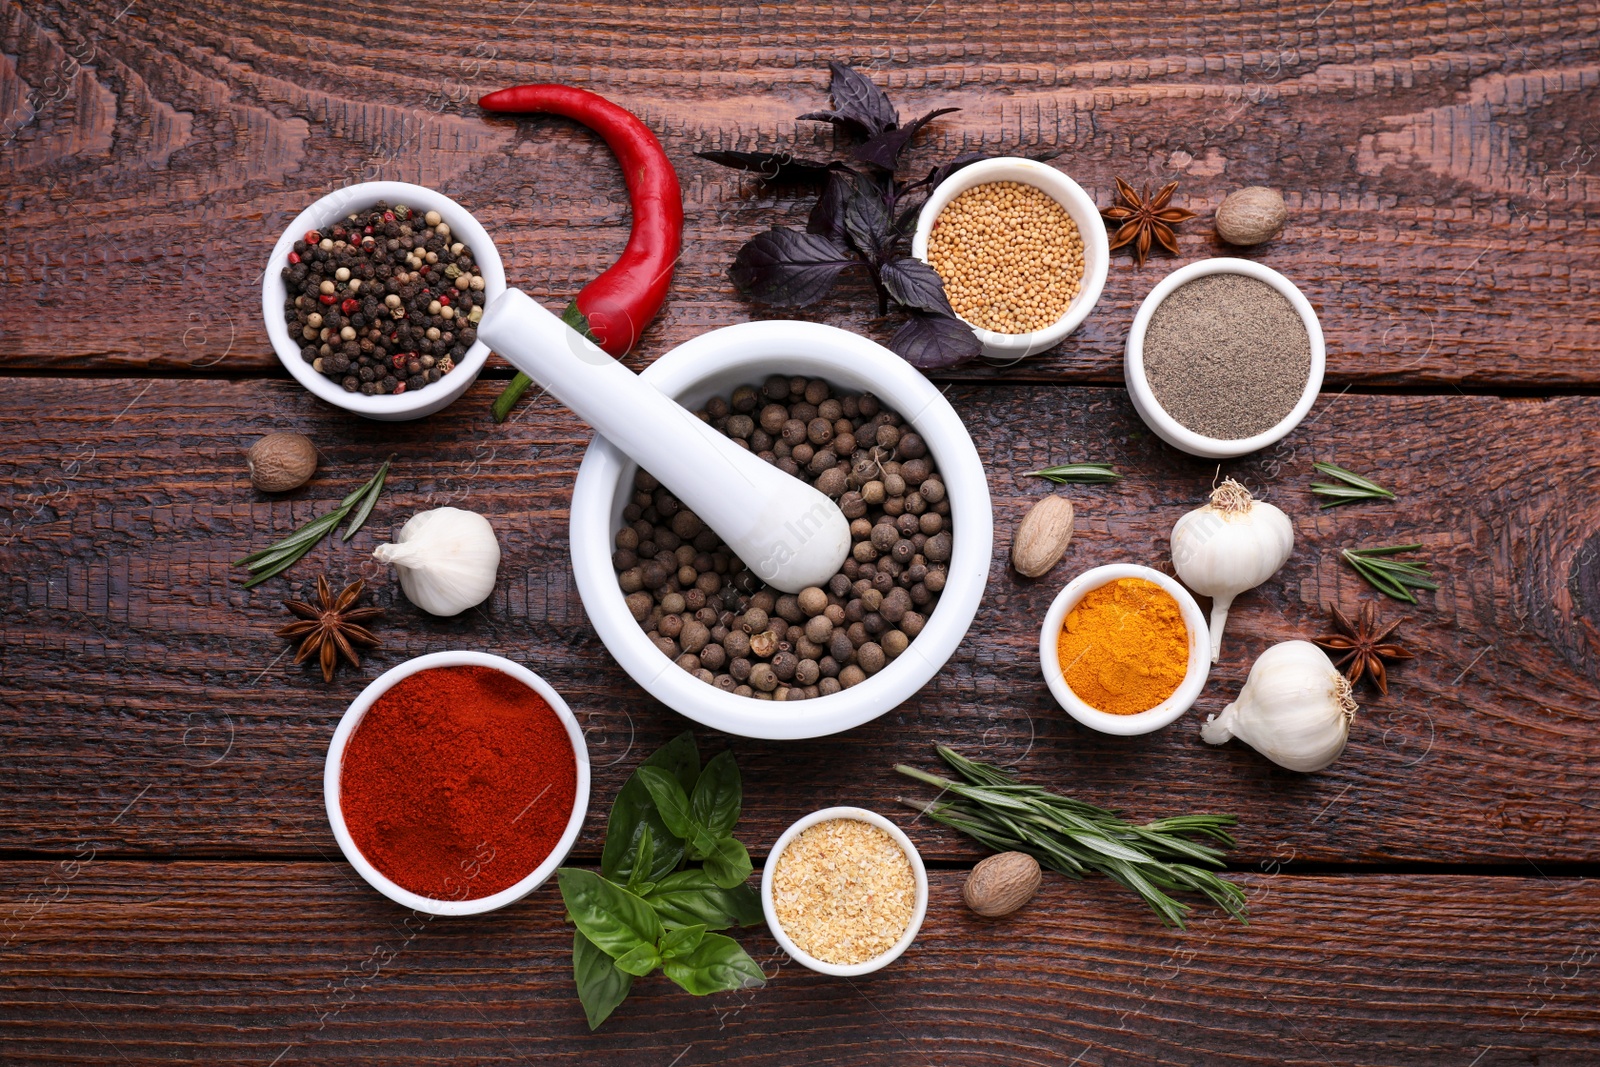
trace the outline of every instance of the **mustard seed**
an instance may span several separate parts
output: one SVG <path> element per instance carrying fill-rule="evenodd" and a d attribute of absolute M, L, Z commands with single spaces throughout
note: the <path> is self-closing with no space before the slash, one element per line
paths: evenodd
<path fill-rule="evenodd" d="M 1080 291 L 1084 268 L 1084 248 L 1081 233 L 1068 212 L 1053 198 L 1035 186 L 1014 182 L 992 182 L 976 186 L 955 197 L 936 219 L 928 243 L 928 261 L 942 277 L 953 311 L 972 325 L 999 333 L 1020 334 L 1045 329 L 1060 319 Z"/>

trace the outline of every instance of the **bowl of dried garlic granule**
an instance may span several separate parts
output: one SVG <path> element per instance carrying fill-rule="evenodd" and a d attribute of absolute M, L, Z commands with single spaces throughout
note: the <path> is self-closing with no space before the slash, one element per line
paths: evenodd
<path fill-rule="evenodd" d="M 877 971 L 899 957 L 916 937 L 926 913 L 928 890 L 927 872 L 913 843 L 892 821 L 866 809 L 845 806 L 823 809 L 804 817 L 788 828 L 773 847 L 762 877 L 762 903 L 768 926 L 781 947 L 792 958 L 814 971 L 832 976 L 853 977 Z"/>
<path fill-rule="evenodd" d="M 1103 219 L 1090 196 L 1068 176 L 1041 162 L 1019 157 L 1000 157 L 977 162 L 955 172 L 936 187 L 920 211 L 911 254 L 932 266 L 941 277 L 953 311 L 973 328 L 987 357 L 1018 359 L 1052 348 L 1084 321 L 1099 300 L 1109 269 L 1109 242 Z"/>

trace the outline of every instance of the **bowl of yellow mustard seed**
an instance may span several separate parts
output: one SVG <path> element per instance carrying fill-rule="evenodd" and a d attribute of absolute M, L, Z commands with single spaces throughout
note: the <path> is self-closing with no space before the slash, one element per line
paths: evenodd
<path fill-rule="evenodd" d="M 1109 267 L 1108 237 L 1101 215 L 1090 196 L 1068 176 L 1042 162 L 1019 157 L 997 157 L 968 165 L 938 184 L 921 210 L 911 252 L 939 273 L 954 312 L 973 328 L 988 358 L 1019 359 L 1053 347 L 1085 321 L 1101 295 Z"/>
<path fill-rule="evenodd" d="M 838 806 L 811 813 L 792 824 L 775 842 L 763 871 L 761 895 L 765 919 L 780 947 L 801 965 L 823 974 L 848 978 L 875 972 L 897 959 L 913 942 L 925 917 L 928 900 L 928 877 L 918 851 L 903 831 L 886 817 L 860 807 Z"/>

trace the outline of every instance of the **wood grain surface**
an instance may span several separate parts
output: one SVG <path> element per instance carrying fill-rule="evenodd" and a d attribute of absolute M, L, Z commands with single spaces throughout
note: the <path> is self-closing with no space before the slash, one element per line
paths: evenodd
<path fill-rule="evenodd" d="M 1536 389 L 1599 385 L 1600 263 L 1593 254 L 1600 211 L 1600 17 L 1593 2 L 1454 4 L 1123 4 L 1110 9 L 1058 4 L 1019 16 L 994 3 L 852 6 L 653 4 L 607 7 L 411 4 L 407 19 L 451 31 L 425 46 L 393 30 L 388 4 L 253 4 L 246 28 L 214 1 L 125 6 L 125 0 L 0 4 L 0 165 L 11 243 L 0 273 L 0 333 L 8 366 L 78 371 L 146 369 L 213 375 L 279 373 L 259 318 L 259 274 L 278 233 L 312 199 L 355 180 L 402 179 L 437 187 L 480 216 L 516 283 L 559 306 L 619 254 L 630 221 L 621 179 L 600 140 L 560 119 L 483 117 L 474 102 L 484 91 L 522 81 L 563 80 L 593 88 L 638 111 L 662 140 L 685 185 L 686 244 L 667 311 L 633 358 L 640 363 L 710 327 L 772 314 L 736 296 L 724 273 L 740 243 L 768 225 L 804 219 L 806 191 L 765 188 L 692 156 L 698 150 L 783 148 L 826 156 L 835 149 L 823 125 L 794 118 L 824 105 L 830 57 L 872 70 L 907 116 L 956 105 L 918 144 L 908 174 L 967 151 L 1062 151 L 1056 163 L 1105 205 L 1118 174 L 1138 184 L 1182 180 L 1178 201 L 1202 216 L 1182 229 L 1181 255 L 1136 269 L 1119 255 L 1098 311 L 1058 349 L 1017 366 L 960 370 L 958 377 L 1121 381 L 1121 350 L 1133 310 L 1159 277 L 1180 263 L 1231 252 L 1211 235 L 1211 212 L 1229 190 L 1256 183 L 1283 189 L 1292 218 L 1281 239 L 1247 253 L 1294 278 L 1320 312 L 1328 339 L 1330 382 Z M 805 315 L 886 337 L 859 279 Z"/>
<path fill-rule="evenodd" d="M 1158 1063 L 1259 1065 L 1421 1063 L 1572 1067 L 1593 1062 L 1599 887 L 1582 879 L 1245 875 L 1254 917 L 1248 928 L 1222 918 L 1202 921 L 1183 934 L 1166 931 L 1105 884 L 1049 877 L 1036 900 L 1009 920 L 977 920 L 960 905 L 957 873 L 933 874 L 927 923 L 906 957 L 870 978 L 830 980 L 787 960 L 765 929 L 733 931 L 770 978 L 765 988 L 694 999 L 657 977 L 640 983 L 603 1030 L 590 1036 L 570 984 L 571 936 L 552 885 L 500 913 L 467 919 L 429 919 L 385 902 L 347 871 L 325 863 L 172 863 L 160 867 L 100 860 L 86 852 L 69 874 L 60 864 L 12 863 L 0 868 L 0 893 L 21 906 L 0 918 L 7 968 L 0 982 L 7 1062 L 74 1063 L 619 1064 L 1025 1065 Z"/>
<path fill-rule="evenodd" d="M 1600 416 L 1600 401 L 1328 395 L 1280 449 L 1225 466 L 1296 517 L 1298 549 L 1279 577 L 1235 603 L 1220 664 L 1195 710 L 1168 731 L 1121 740 L 1082 729 L 1052 702 L 1038 671 L 1037 622 L 1064 581 L 1094 564 L 1133 560 L 1166 566 L 1170 525 L 1206 494 L 1217 465 L 1181 457 L 1145 432 L 1120 389 L 967 385 L 948 390 L 988 466 L 998 531 L 987 593 L 966 641 L 935 680 L 897 710 L 845 737 L 788 744 L 737 742 L 752 789 L 749 836 L 763 849 L 794 817 L 838 799 L 890 808 L 907 787 L 889 771 L 895 761 L 930 759 L 933 742 L 954 739 L 1059 787 L 1149 816 L 1196 808 L 1244 813 L 1242 859 L 1511 863 L 1596 861 L 1594 730 L 1600 721 L 1595 469 L 1570 441 Z M 8 655 L 27 663 L 0 699 L 0 848 L 60 850 L 92 829 L 120 852 L 197 854 L 332 852 L 318 777 L 333 722 L 367 679 L 413 655 L 450 648 L 483 648 L 531 665 L 564 694 L 589 728 L 599 797 L 608 798 L 634 763 L 685 724 L 645 695 L 605 653 L 581 608 L 567 560 L 566 505 L 587 432 L 547 397 L 503 428 L 487 421 L 488 383 L 424 424 L 368 424 L 320 404 L 293 383 L 16 379 L 0 401 L 0 435 L 36 435 L 18 474 L 44 494 L 35 513 L 13 514 L 4 599 Z M 1281 772 L 1239 744 L 1214 749 L 1198 740 L 1198 722 L 1233 698 L 1253 657 L 1272 642 L 1326 632 L 1325 604 L 1376 598 L 1337 557 L 1340 547 L 1417 541 L 1442 582 L 1401 630 L 1422 656 L 1396 669 L 1389 698 L 1366 691 L 1348 754 L 1324 775 Z M 502 537 L 501 581 L 488 603 L 453 620 L 434 620 L 409 605 L 369 551 L 416 509 L 462 503 L 488 515 Z M 278 602 L 326 571 L 340 582 L 364 575 L 389 613 L 379 631 L 388 646 L 326 686 L 313 668 L 292 667 L 273 631 L 287 616 Z M 1068 458 L 1112 458 L 1127 477 L 1112 487 L 1074 487 L 1079 530 L 1067 557 L 1046 580 L 1021 580 L 1007 564 L 1011 528 L 1048 485 L 1024 472 Z M 247 592 L 230 562 L 292 530 L 355 487 L 390 453 L 395 465 L 371 524 L 347 545 L 324 544 L 283 577 Z M 301 430 L 320 443 L 324 463 L 312 485 L 276 500 L 250 490 L 241 455 L 268 428 Z M 1400 500 L 1320 512 L 1308 490 L 1312 459 L 1334 459 L 1378 474 Z M 954 835 L 931 845 L 940 856 L 975 854 Z M 601 828 L 596 814 L 580 847 L 593 855 Z M 1485 456 L 1478 442 L 1504 437 L 1516 445 Z"/>
<path fill-rule="evenodd" d="M 1590 454 L 1600 423 L 1600 5 L 1594 0 L 1183 4 L 506 4 L 0 0 L 0 585 L 0 1064 L 455 1063 L 1055 1065 L 1298 1064 L 1576 1067 L 1600 1062 L 1600 808 L 1600 472 Z M 1095 314 L 1057 349 L 1015 365 L 975 364 L 938 376 L 988 465 L 997 531 L 986 596 L 966 641 L 933 683 L 878 721 L 836 738 L 778 745 L 697 731 L 705 752 L 733 744 L 747 785 L 741 834 L 760 863 L 790 820 L 824 805 L 855 802 L 893 815 L 913 836 L 932 870 L 928 924 L 905 959 L 871 979 L 827 980 L 788 962 L 763 928 L 740 936 L 772 979 L 767 989 L 696 1000 L 651 979 L 598 1034 L 588 1034 L 569 980 L 570 935 L 552 887 L 488 918 L 428 921 L 389 905 L 341 861 L 322 807 L 322 763 L 336 719 L 368 679 L 411 656 L 456 647 L 498 652 L 534 667 L 566 696 L 582 720 L 595 770 L 593 805 L 572 862 L 594 862 L 610 798 L 640 758 L 688 724 L 626 678 L 589 627 L 568 566 L 567 505 L 588 432 L 547 397 L 496 428 L 486 410 L 509 368 L 497 357 L 464 400 L 420 424 L 371 424 L 319 404 L 285 378 L 260 322 L 260 271 L 279 232 L 313 199 L 355 181 L 396 178 L 440 188 L 485 223 L 514 283 L 557 308 L 619 254 L 631 223 L 621 175 L 599 138 L 559 118 L 482 116 L 476 97 L 510 83 L 552 80 L 587 86 L 636 111 L 661 139 L 684 184 L 686 240 L 667 308 L 627 361 L 636 367 L 709 328 L 783 313 L 740 299 L 725 270 L 749 235 L 805 218 L 808 190 L 764 186 L 694 157 L 715 148 L 839 155 L 829 129 L 795 117 L 825 104 L 830 58 L 867 70 L 907 117 L 950 105 L 910 153 L 911 175 L 962 152 L 1046 154 L 1104 205 L 1117 175 L 1140 185 L 1180 181 L 1180 254 L 1137 267 L 1119 253 Z M 1296 518 L 1297 552 L 1279 576 L 1235 603 L 1222 659 L 1197 707 L 1167 731 L 1120 741 L 1079 728 L 1050 698 L 1036 669 L 1037 620 L 1067 578 L 1099 562 L 1166 562 L 1170 526 L 1222 474 L 1236 475 Z M 1038 900 L 1009 922 L 976 921 L 957 901 L 963 871 L 981 851 L 897 805 L 921 792 L 890 769 L 946 740 L 1063 791 L 1144 817 L 1209 809 L 1242 817 L 1232 871 L 1250 893 L 1249 928 L 1204 912 L 1185 934 L 1166 930 L 1115 885 L 1048 878 Z M 1149 435 L 1121 390 L 1124 337 L 1140 300 L 1176 265 L 1230 253 L 1269 264 L 1297 282 L 1318 310 L 1328 345 L 1328 385 L 1307 422 L 1276 449 L 1222 465 L 1184 457 Z M 1376 599 L 1337 558 L 1340 548 L 1413 541 L 1441 576 L 1400 632 L 1421 657 L 1394 670 L 1388 698 L 1366 690 L 1346 754 L 1326 773 L 1285 773 L 1239 744 L 1205 746 L 1197 724 L 1232 698 L 1262 648 L 1324 630 L 1326 605 Z M 480 609 L 443 621 L 413 609 L 369 552 L 415 511 L 451 503 L 488 514 L 506 550 L 496 591 Z M 323 574 L 369 579 L 385 646 L 328 685 L 286 656 L 281 603 Z M 1057 570 L 1031 583 L 1005 565 L 1015 522 L 1048 487 L 1024 472 L 1072 459 L 1112 461 L 1127 477 L 1115 486 L 1070 488 L 1079 531 Z M 368 529 L 250 592 L 230 563 L 327 508 L 393 455 L 394 475 Z M 249 489 L 242 452 L 276 428 L 310 433 L 322 457 L 311 486 L 272 500 Z M 1211 216 L 1228 191 L 1253 183 L 1282 189 L 1291 214 L 1283 236 L 1253 251 L 1218 243 Z M 1400 499 L 1322 513 L 1306 489 L 1316 459 L 1376 474 Z M 862 279 L 800 316 L 887 338 Z"/>

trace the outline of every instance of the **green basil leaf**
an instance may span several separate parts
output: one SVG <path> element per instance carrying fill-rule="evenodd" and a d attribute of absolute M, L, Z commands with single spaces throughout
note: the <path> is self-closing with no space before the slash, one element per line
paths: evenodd
<path fill-rule="evenodd" d="M 633 976 L 617 968 L 613 960 L 584 936 L 581 931 L 575 931 L 573 954 L 574 979 L 591 1030 L 598 1028 L 630 993 Z"/>
<path fill-rule="evenodd" d="M 616 968 L 636 977 L 643 977 L 649 974 L 663 961 L 655 945 L 641 944 L 614 960 Z"/>
<path fill-rule="evenodd" d="M 721 934 L 707 933 L 693 953 L 663 961 L 663 969 L 668 978 L 690 993 L 701 996 L 718 992 L 757 987 L 765 984 L 765 976 L 758 965 L 733 939 Z"/>
<path fill-rule="evenodd" d="M 742 783 L 732 750 L 724 750 L 706 764 L 695 784 L 691 800 L 691 814 L 713 837 L 724 837 L 731 833 L 740 816 L 742 800 Z"/>
<path fill-rule="evenodd" d="M 669 930 L 663 937 L 660 948 L 660 954 L 663 959 L 670 959 L 693 953 L 701 943 L 707 931 L 706 925 L 700 924 Z"/>
<path fill-rule="evenodd" d="M 742 884 L 726 889 L 719 886 L 702 870 L 685 870 L 668 875 L 643 895 L 667 927 L 703 925 L 712 930 L 726 929 L 730 927 L 760 925 L 764 920 L 759 895 L 754 887 Z"/>
<path fill-rule="evenodd" d="M 658 767 L 641 766 L 636 773 L 645 786 L 657 810 L 670 832 L 681 839 L 689 840 L 699 827 L 690 810 L 689 799 L 679 782 L 671 773 Z"/>
<path fill-rule="evenodd" d="M 573 922 L 584 935 L 611 958 L 618 959 L 642 944 L 653 946 L 659 941 L 664 929 L 653 908 L 638 896 L 590 871 L 562 867 L 557 873 L 560 892 Z"/>
<path fill-rule="evenodd" d="M 724 837 L 714 842 L 714 846 L 705 857 L 705 873 L 719 888 L 730 889 L 744 883 L 752 871 L 752 864 L 746 848 L 733 837 Z"/>
<path fill-rule="evenodd" d="M 647 823 L 641 826 L 641 835 L 638 845 L 629 864 L 630 869 L 625 887 L 630 891 L 642 895 L 641 885 L 645 884 L 650 874 L 654 856 L 654 837 Z"/>
<path fill-rule="evenodd" d="M 623 786 L 612 806 L 602 853 L 601 874 L 610 879 L 626 882 L 632 874 L 632 859 L 636 854 L 644 827 L 649 826 L 653 836 L 654 860 L 648 871 L 649 878 L 657 880 L 676 869 L 685 854 L 683 840 L 671 832 L 661 818 L 647 790 L 636 772 Z M 641 766 L 660 767 L 671 772 L 686 792 L 693 789 L 699 773 L 699 756 L 692 732 L 685 731 L 646 759 Z"/>

